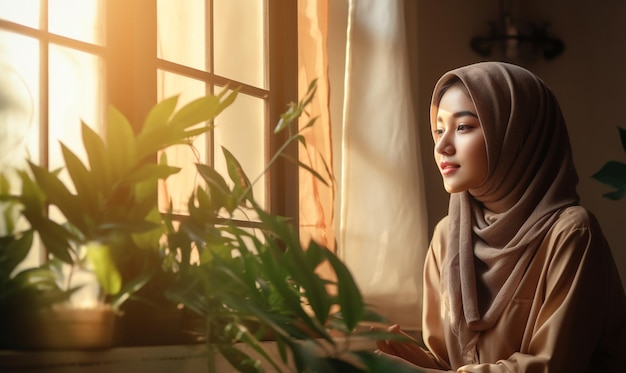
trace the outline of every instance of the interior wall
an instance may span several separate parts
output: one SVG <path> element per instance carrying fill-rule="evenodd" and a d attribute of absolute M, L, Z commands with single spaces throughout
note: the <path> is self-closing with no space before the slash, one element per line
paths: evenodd
<path fill-rule="evenodd" d="M 622 26 L 622 18 L 626 11 L 626 2 L 618 0 L 606 0 L 601 3 L 578 0 L 537 0 L 511 1 L 511 10 L 519 29 L 532 22 L 536 24 L 549 23 L 549 35 L 561 38 L 565 44 L 565 53 L 550 61 L 538 57 L 519 62 L 543 78 L 556 94 L 567 122 L 579 179 L 578 189 L 582 204 L 596 215 L 612 248 L 623 282 L 626 287 L 626 200 L 612 201 L 601 196 L 611 189 L 590 177 L 608 160 L 626 161 L 626 155 L 622 149 L 617 126 L 626 127 L 626 120 L 619 116 L 626 104 L 626 50 L 623 46 L 626 31 Z M 448 199 L 432 156 L 432 142 L 429 126 L 428 109 L 433 86 L 438 78 L 447 70 L 486 59 L 474 53 L 469 46 L 470 37 L 477 35 L 484 36 L 489 32 L 489 23 L 498 21 L 500 0 L 478 0 L 470 2 L 457 0 L 432 1 L 428 0 L 406 0 L 408 42 L 411 47 L 409 57 L 415 69 L 412 77 L 419 141 L 422 154 L 430 234 L 436 223 L 447 213 Z M 346 21 L 349 0 L 331 0 L 330 5 L 329 69 L 331 81 L 331 119 L 333 123 L 333 141 L 335 153 L 340 155 L 343 84 L 343 70 L 345 61 Z M 339 155 L 335 160 L 335 172 L 339 175 L 341 164 Z"/>

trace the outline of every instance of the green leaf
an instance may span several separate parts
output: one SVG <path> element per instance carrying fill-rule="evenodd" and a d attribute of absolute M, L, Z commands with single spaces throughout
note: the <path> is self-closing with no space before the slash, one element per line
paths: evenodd
<path fill-rule="evenodd" d="M 109 295 L 117 294 L 120 290 L 122 285 L 122 277 L 114 262 L 110 247 L 106 245 L 96 242 L 90 242 L 85 245 L 87 252 L 87 258 L 93 269 L 97 279 L 104 292 Z"/>
<path fill-rule="evenodd" d="M 152 272 L 144 272 L 139 276 L 130 281 L 126 281 L 120 291 L 114 294 L 111 300 L 111 305 L 114 309 L 118 309 L 124 302 L 130 298 L 130 296 L 138 291 L 149 281 L 152 276 Z"/>
<path fill-rule="evenodd" d="M 618 190 L 603 195 L 606 197 L 612 199 L 619 199 L 626 195 L 626 164 L 616 161 L 609 161 L 598 171 L 591 177 Z"/>
<path fill-rule="evenodd" d="M 182 168 L 170 166 L 164 164 L 146 163 L 134 169 L 125 176 L 121 183 L 123 185 L 131 186 L 140 183 L 150 181 L 156 181 L 160 179 L 166 179 L 170 176 L 179 172 Z"/>
<path fill-rule="evenodd" d="M 623 198 L 626 194 L 626 189 L 622 189 L 611 192 L 608 192 L 602 195 L 606 198 L 613 200 L 618 200 Z"/>
<path fill-rule="evenodd" d="M 194 100 L 183 106 L 181 109 L 176 112 L 171 121 L 172 124 L 181 129 L 185 129 L 203 122 L 212 120 L 218 113 L 219 100 L 217 96 L 209 95 Z"/>
<path fill-rule="evenodd" d="M 96 214 L 98 197 L 97 189 L 97 185 L 94 181 L 94 177 L 75 154 L 64 145 L 61 142 L 61 150 L 65 161 L 66 167 L 76 189 L 77 197 L 81 202 L 81 206 L 87 210 L 91 214 Z"/>
<path fill-rule="evenodd" d="M 8 282 L 0 295 L 0 301 L 5 307 L 3 311 L 12 308 L 22 313 L 24 309 L 35 310 L 39 308 L 68 300 L 70 295 L 75 289 L 67 291 L 63 291 L 58 287 L 54 273 L 44 266 L 31 268 L 21 271 L 13 278 Z"/>
<path fill-rule="evenodd" d="M 298 372 L 309 372 L 309 371 L 318 373 L 343 373 L 343 371 L 337 371 L 333 369 L 331 364 L 327 361 L 325 356 L 321 355 L 319 346 L 312 341 L 309 340 L 302 343 L 294 343 L 290 346 L 292 351 L 294 362 Z"/>
<path fill-rule="evenodd" d="M 266 236 L 269 250 L 261 250 L 258 254 L 262 259 L 264 274 L 285 301 L 285 305 L 290 312 L 295 315 L 309 328 L 332 344 L 333 342 L 322 325 L 329 315 L 330 301 L 324 286 L 326 282 L 320 279 L 307 264 L 297 236 L 289 224 L 280 217 L 268 214 L 257 206 L 256 210 L 263 223 L 267 226 L 270 233 Z M 296 281 L 296 285 L 305 289 L 305 295 L 314 310 L 315 318 L 310 317 L 302 308 L 300 295 L 294 292 L 292 279 Z M 274 237 L 279 237 L 287 247 L 284 256 Z"/>
<path fill-rule="evenodd" d="M 370 351 L 358 351 L 351 354 L 350 355 L 357 357 L 360 362 L 365 366 L 367 372 L 375 372 L 414 373 L 424 373 L 419 368 L 406 363 L 398 359 L 391 358 L 387 356 Z"/>
<path fill-rule="evenodd" d="M 289 286 L 285 281 L 286 279 L 280 274 L 284 271 L 273 258 L 273 254 L 268 251 L 258 253 L 263 263 L 264 269 L 267 277 L 274 287 L 284 300 L 286 305 L 291 312 L 304 320 L 310 319 L 308 315 L 302 308 L 301 301 L 299 295 L 294 292 L 293 288 Z"/>
<path fill-rule="evenodd" d="M 307 106 L 312 100 L 317 90 L 317 82 L 318 78 L 314 79 L 310 82 L 305 95 L 304 99 L 301 100 L 303 106 Z"/>
<path fill-rule="evenodd" d="M 304 251 L 305 259 L 308 264 L 311 268 L 316 268 L 323 263 L 326 259 L 326 253 L 324 248 L 318 244 L 311 242 L 308 248 Z"/>
<path fill-rule="evenodd" d="M 70 241 L 72 237 L 71 233 L 66 229 L 57 223 L 46 218 L 39 218 L 41 220 L 31 221 L 31 224 L 36 228 L 43 243 L 47 250 L 55 257 L 66 263 L 71 264 L 73 263 L 73 259 L 70 253 Z"/>
<path fill-rule="evenodd" d="M 222 112 L 225 109 L 233 104 L 241 89 L 241 86 L 231 90 L 227 84 L 217 95 L 220 99 L 220 104 L 218 108 L 218 114 Z"/>
<path fill-rule="evenodd" d="M 337 277 L 338 302 L 340 306 L 342 315 L 348 329 L 353 330 L 363 318 L 364 304 L 361 293 L 355 281 L 347 267 L 335 254 L 326 249 L 326 255 Z M 312 245 L 317 245 L 314 241 L 310 241 Z"/>
<path fill-rule="evenodd" d="M 220 207 L 216 200 L 214 195 L 204 190 L 198 185 L 193 196 L 189 198 L 187 206 L 191 220 L 190 224 L 194 224 L 197 226 L 189 227 L 189 234 L 194 233 L 194 237 L 197 237 L 200 243 L 205 241 L 204 234 L 208 228 L 213 226 L 217 219 L 218 212 Z"/>
<path fill-rule="evenodd" d="M 272 358 L 265 349 L 259 342 L 247 329 L 248 328 L 242 327 L 243 330 L 239 339 L 250 347 L 272 365 L 274 372 L 280 372 L 282 371 L 276 362 Z M 284 359 L 283 362 L 286 362 L 286 359 Z"/>
<path fill-rule="evenodd" d="M 29 162 L 31 170 L 39 186 L 44 192 L 49 201 L 56 206 L 57 206 L 70 223 L 80 230 L 84 232 L 88 230 L 87 224 L 84 219 L 82 212 L 77 206 L 82 206 L 82 202 L 77 196 L 73 195 L 56 175 L 41 167 Z"/>
<path fill-rule="evenodd" d="M 281 258 L 280 262 L 283 267 L 287 268 L 291 277 L 304 289 L 305 295 L 317 319 L 321 324 L 325 324 L 328 318 L 332 304 L 331 298 L 326 289 L 326 282 L 319 277 L 315 272 L 315 268 L 307 260 L 305 253 L 299 245 L 297 246 L 290 246 Z"/>
<path fill-rule="evenodd" d="M 159 241 L 165 231 L 161 223 L 162 221 L 161 215 L 157 207 L 155 205 L 150 212 L 146 217 L 146 221 L 150 222 L 154 224 L 154 228 L 144 232 L 132 234 L 132 239 L 135 244 L 139 249 L 150 250 L 157 250 L 159 247 Z"/>
<path fill-rule="evenodd" d="M 618 127 L 621 142 L 623 150 L 626 152 L 626 129 Z"/>
<path fill-rule="evenodd" d="M 20 196 L 11 195 L 11 189 L 9 179 L 4 173 L 0 173 L 0 202 L 4 203 L 0 207 L 1 214 L 3 220 L 0 220 L 0 230 L 8 234 L 14 233 L 16 228 L 16 221 L 20 212 L 17 210 L 20 203 Z"/>
<path fill-rule="evenodd" d="M 278 133 L 284 130 L 290 126 L 292 122 L 296 121 L 300 117 L 304 111 L 306 107 L 312 100 L 314 96 L 317 89 L 317 79 L 314 79 L 309 85 L 306 93 L 304 97 L 297 103 L 290 103 L 287 110 L 281 115 L 278 123 L 274 130 L 274 133 Z"/>
<path fill-rule="evenodd" d="M 135 135 L 132 127 L 127 118 L 119 111 L 111 106 L 108 114 L 109 118 L 106 133 L 107 153 L 111 163 L 112 173 L 116 179 L 121 178 L 138 163 Z"/>
<path fill-rule="evenodd" d="M 222 146 L 222 150 L 226 161 L 227 169 L 229 175 L 234 184 L 233 193 L 238 201 L 248 200 L 253 201 L 254 199 L 251 182 L 239 162 L 229 150 Z"/>
<path fill-rule="evenodd" d="M 23 289 L 33 286 L 33 287 L 37 287 L 42 285 L 46 286 L 46 284 L 54 284 L 56 279 L 53 273 L 48 269 L 44 267 L 33 267 L 19 272 L 14 278 L 15 287 Z"/>
<path fill-rule="evenodd" d="M 615 161 L 608 161 L 599 171 L 592 175 L 592 177 L 601 182 L 615 188 L 621 188 L 626 186 L 626 164 L 621 162 Z"/>
<path fill-rule="evenodd" d="M 20 198 L 20 202 L 24 205 L 24 214 L 34 214 L 41 215 L 45 207 L 45 196 L 39 187 L 25 170 L 18 171 L 22 184 L 22 189 Z"/>
<path fill-rule="evenodd" d="M 145 120 L 142 129 L 142 133 L 159 130 L 159 128 L 167 125 L 177 105 L 179 97 L 178 95 L 168 98 L 163 100 L 152 107 Z"/>
<path fill-rule="evenodd" d="M 230 345 L 219 344 L 218 347 L 221 353 L 226 359 L 238 372 L 245 373 L 261 373 L 265 371 L 260 365 L 260 361 L 257 360 Z"/>
<path fill-rule="evenodd" d="M 95 185 L 98 185 L 105 196 L 111 188 L 111 170 L 110 159 L 108 158 L 106 146 L 103 140 L 96 132 L 83 122 L 81 122 L 81 127 L 83 143 L 88 157 L 91 172 L 91 176 Z"/>
<path fill-rule="evenodd" d="M 229 202 L 230 190 L 224 178 L 213 168 L 204 164 L 195 164 L 199 174 L 207 184 L 208 190 L 208 195 L 211 199 L 206 201 L 209 202 L 209 206 L 211 206 L 211 210 L 216 210 L 222 207 L 226 207 L 229 212 L 232 212 L 236 206 Z"/>
<path fill-rule="evenodd" d="M 211 121 L 227 107 L 233 103 L 238 93 L 239 89 L 236 89 L 222 100 L 219 100 L 224 97 L 224 95 L 218 96 L 210 95 L 193 100 L 181 108 L 174 116 L 171 121 L 172 125 L 184 129 L 202 122 Z"/>
<path fill-rule="evenodd" d="M 199 135 L 210 131 L 214 129 L 216 127 L 212 124 L 205 124 L 201 127 L 188 129 L 187 130 L 183 132 L 185 141 L 178 142 L 181 144 L 190 144 L 191 146 L 191 140 L 195 137 Z"/>
<path fill-rule="evenodd" d="M 325 178 L 314 169 L 309 166 L 306 164 L 288 155 L 289 154 L 282 153 L 281 156 L 291 162 L 306 170 L 310 173 L 317 179 L 325 185 L 329 187 L 330 187 L 329 183 L 327 182 Z"/>
<path fill-rule="evenodd" d="M 10 184 L 8 178 L 4 173 L 0 173 L 0 194 L 9 194 L 10 192 Z"/>
<path fill-rule="evenodd" d="M 282 131 L 289 127 L 291 123 L 295 121 L 301 116 L 303 108 L 299 107 L 295 104 L 291 103 L 286 111 L 280 115 L 280 118 L 274 130 L 274 133 L 277 134 Z"/>
<path fill-rule="evenodd" d="M 314 117 L 310 119 L 309 120 L 306 125 L 305 125 L 299 130 L 302 131 L 313 126 L 319 117 Z"/>
<path fill-rule="evenodd" d="M 27 256 L 32 246 L 33 238 L 34 234 L 32 230 L 29 230 L 18 236 L 0 237 L 0 280 L 7 279 L 16 268 Z M 6 239 L 8 242 L 4 243 Z"/>

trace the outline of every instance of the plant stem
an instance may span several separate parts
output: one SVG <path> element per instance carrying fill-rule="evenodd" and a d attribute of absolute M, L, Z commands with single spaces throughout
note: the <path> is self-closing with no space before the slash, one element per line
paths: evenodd
<path fill-rule="evenodd" d="M 215 354 L 216 354 L 217 350 L 214 346 L 214 344 L 207 340 L 206 347 L 207 345 L 207 353 L 208 373 L 218 373 L 217 370 Z"/>
<path fill-rule="evenodd" d="M 250 184 L 242 194 L 239 201 L 237 203 L 238 206 L 250 191 L 255 184 L 260 180 L 262 176 L 266 174 L 276 161 L 280 155 L 284 152 L 287 147 L 296 140 L 300 134 L 298 131 L 295 135 L 291 135 L 285 142 L 276 152 L 267 164 L 263 171 L 258 175 L 256 177 Z"/>

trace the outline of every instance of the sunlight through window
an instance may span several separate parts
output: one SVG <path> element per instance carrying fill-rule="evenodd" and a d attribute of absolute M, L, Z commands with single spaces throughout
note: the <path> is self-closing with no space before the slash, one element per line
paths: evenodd
<path fill-rule="evenodd" d="M 208 93 L 221 90 L 223 86 L 213 83 L 219 79 L 233 80 L 231 87 L 247 84 L 256 88 L 266 89 L 266 1 L 221 0 L 212 2 L 212 8 L 208 8 L 204 0 L 193 0 L 182 2 L 175 0 L 157 0 L 157 28 L 158 32 L 157 53 L 160 59 L 174 64 L 158 70 L 158 99 L 162 100 L 175 95 L 180 95 L 179 106 Z M 200 182 L 194 163 L 199 162 L 212 164 L 221 175 L 228 175 L 221 147 L 225 147 L 235 155 L 248 175 L 253 179 L 262 174 L 265 163 L 265 116 L 266 107 L 264 99 L 241 93 L 234 104 L 215 120 L 216 128 L 210 133 L 195 140 L 194 147 L 180 146 L 167 150 L 168 161 L 172 165 L 183 168 L 181 172 L 170 177 L 160 190 L 160 209 L 165 212 L 171 203 L 175 213 L 186 214 L 190 190 Z M 264 207 L 266 191 L 266 177 L 261 177 L 255 185 L 254 192 L 256 198 Z"/>
<path fill-rule="evenodd" d="M 81 157 L 86 158 L 82 144 L 80 125 L 82 120 L 100 130 L 104 119 L 104 63 L 102 49 L 97 46 L 104 44 L 102 0 L 49 0 L 45 9 L 40 6 L 47 3 L 36 0 L 0 0 L 0 90 L 2 101 L 0 108 L 0 165 L 4 169 L 26 167 L 26 159 L 55 169 L 63 165 L 59 144 L 60 140 Z M 23 266 L 37 264 L 40 260 L 35 249 Z M 51 216 L 60 214 L 52 209 Z M 18 178 L 12 178 L 13 185 Z"/>

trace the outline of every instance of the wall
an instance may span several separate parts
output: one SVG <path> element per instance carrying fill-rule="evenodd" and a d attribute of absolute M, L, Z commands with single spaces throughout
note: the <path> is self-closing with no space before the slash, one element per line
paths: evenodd
<path fill-rule="evenodd" d="M 626 286 L 626 201 L 611 201 L 601 196 L 610 189 L 590 177 L 609 159 L 626 161 L 626 156 L 621 147 L 617 127 L 626 127 L 626 120 L 619 115 L 626 104 L 626 50 L 623 46 L 626 31 L 622 26 L 622 19 L 626 12 L 626 2 L 615 0 L 596 2 L 553 0 L 549 2 L 540 0 L 512 2 L 512 12 L 520 28 L 530 22 L 550 24 L 549 34 L 563 39 L 566 49 L 562 55 L 551 61 L 538 58 L 522 63 L 543 78 L 559 98 L 568 126 L 580 181 L 578 188 L 582 203 L 597 216 L 611 246 L 622 277 L 622 281 Z M 500 0 L 478 0 L 470 2 L 457 0 L 406 0 L 409 57 L 415 69 L 412 79 L 419 137 L 424 165 L 430 233 L 436 222 L 447 213 L 448 196 L 442 187 L 440 177 L 432 158 L 432 143 L 428 121 L 428 107 L 433 86 L 438 78 L 447 70 L 484 59 L 470 50 L 469 41 L 472 36 L 488 34 L 488 22 L 498 21 Z M 331 0 L 330 5 L 330 34 L 331 116 L 335 130 L 333 142 L 336 147 L 340 144 L 341 100 L 343 92 L 343 64 L 345 57 L 345 18 L 347 14 L 347 0 Z M 335 171 L 340 171 L 340 157 L 336 157 Z"/>

